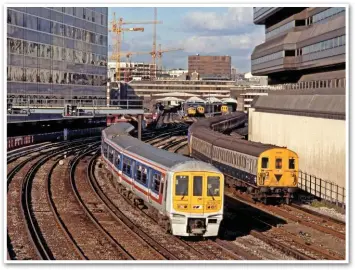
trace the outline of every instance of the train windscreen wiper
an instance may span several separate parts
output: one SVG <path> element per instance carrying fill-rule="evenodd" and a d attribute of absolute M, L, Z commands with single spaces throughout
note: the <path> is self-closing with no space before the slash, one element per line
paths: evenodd
<path fill-rule="evenodd" d="M 214 201 L 215 199 L 211 191 L 211 188 L 208 189 L 208 190 L 213 199 Z"/>
<path fill-rule="evenodd" d="M 185 189 L 183 193 L 183 197 L 180 199 L 183 200 L 184 198 L 187 194 L 187 189 Z"/>

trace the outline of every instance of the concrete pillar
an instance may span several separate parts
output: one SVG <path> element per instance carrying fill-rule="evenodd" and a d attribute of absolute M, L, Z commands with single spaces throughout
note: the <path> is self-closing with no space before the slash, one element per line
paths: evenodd
<path fill-rule="evenodd" d="M 138 139 L 141 140 L 142 134 L 142 114 L 139 114 L 138 117 Z"/>

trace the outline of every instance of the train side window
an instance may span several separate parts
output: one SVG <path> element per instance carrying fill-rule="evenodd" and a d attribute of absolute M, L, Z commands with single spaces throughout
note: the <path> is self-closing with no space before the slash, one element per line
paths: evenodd
<path fill-rule="evenodd" d="M 147 168 L 143 167 L 142 176 L 142 181 L 145 186 L 147 183 L 147 178 L 148 172 Z"/>
<path fill-rule="evenodd" d="M 124 158 L 123 161 L 123 170 L 122 170 L 126 175 L 130 176 L 131 174 L 131 162 L 128 158 Z"/>
<path fill-rule="evenodd" d="M 193 179 L 193 196 L 202 196 L 202 183 L 203 179 L 202 176 L 194 176 Z"/>
<path fill-rule="evenodd" d="M 282 169 L 282 159 L 280 158 L 276 158 L 275 164 L 275 168 L 278 169 Z"/>
<path fill-rule="evenodd" d="M 120 155 L 118 152 L 117 157 L 115 163 L 116 168 L 118 168 L 119 170 L 120 166 Z"/>
<path fill-rule="evenodd" d="M 111 163 L 113 163 L 114 155 L 114 150 L 112 149 L 110 149 L 109 153 L 108 158 Z"/>
<path fill-rule="evenodd" d="M 137 167 L 136 180 L 141 181 L 142 167 L 143 166 L 139 165 Z"/>
<path fill-rule="evenodd" d="M 161 180 L 160 190 L 160 194 L 163 194 L 164 190 L 164 188 L 163 177 Z"/>
<path fill-rule="evenodd" d="M 295 159 L 293 158 L 289 158 L 289 169 L 295 169 Z"/>
<path fill-rule="evenodd" d="M 160 183 L 160 176 L 161 178 L 160 174 L 156 173 L 154 173 L 153 176 L 152 186 L 152 190 L 156 193 L 159 193 Z"/>
<path fill-rule="evenodd" d="M 189 191 L 189 187 L 188 185 L 189 181 L 189 177 L 185 175 L 180 175 L 182 176 L 176 176 L 175 185 L 175 195 L 180 196 L 178 195 L 184 196 L 188 195 Z"/>
<path fill-rule="evenodd" d="M 262 166 L 260 166 L 264 169 L 267 169 L 269 166 L 269 158 L 267 157 L 262 157 Z"/>
<path fill-rule="evenodd" d="M 103 150 L 103 154 L 106 158 L 107 157 L 107 153 L 108 147 L 106 143 L 103 143 L 103 147 L 102 145 Z"/>

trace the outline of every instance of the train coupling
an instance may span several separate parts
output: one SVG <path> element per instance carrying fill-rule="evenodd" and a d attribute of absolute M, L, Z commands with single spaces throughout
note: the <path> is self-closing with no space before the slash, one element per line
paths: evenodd
<path fill-rule="evenodd" d="M 187 230 L 189 234 L 190 233 L 196 235 L 201 235 L 205 234 L 206 230 L 206 219 L 204 218 L 188 218 L 188 226 Z"/>

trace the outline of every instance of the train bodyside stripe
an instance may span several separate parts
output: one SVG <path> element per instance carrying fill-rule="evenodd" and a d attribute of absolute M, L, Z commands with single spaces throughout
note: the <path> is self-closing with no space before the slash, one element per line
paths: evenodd
<path fill-rule="evenodd" d="M 132 182 L 135 188 L 145 195 L 148 196 L 149 192 L 145 190 L 144 190 L 135 184 L 133 183 L 138 182 L 133 179 L 134 178 L 129 178 L 125 176 L 117 170 L 117 169 L 107 158 L 102 155 L 103 158 L 110 167 L 114 170 L 116 174 L 124 180 L 127 184 L 132 185 Z M 162 197 L 163 197 L 161 193 L 159 193 L 159 199 L 157 199 L 153 196 L 150 195 L 149 197 L 156 202 L 160 204 L 162 204 Z M 161 175 L 165 178 L 166 172 L 165 173 Z M 154 193 L 153 191 L 150 192 Z M 146 189 L 148 190 L 148 188 Z"/>

